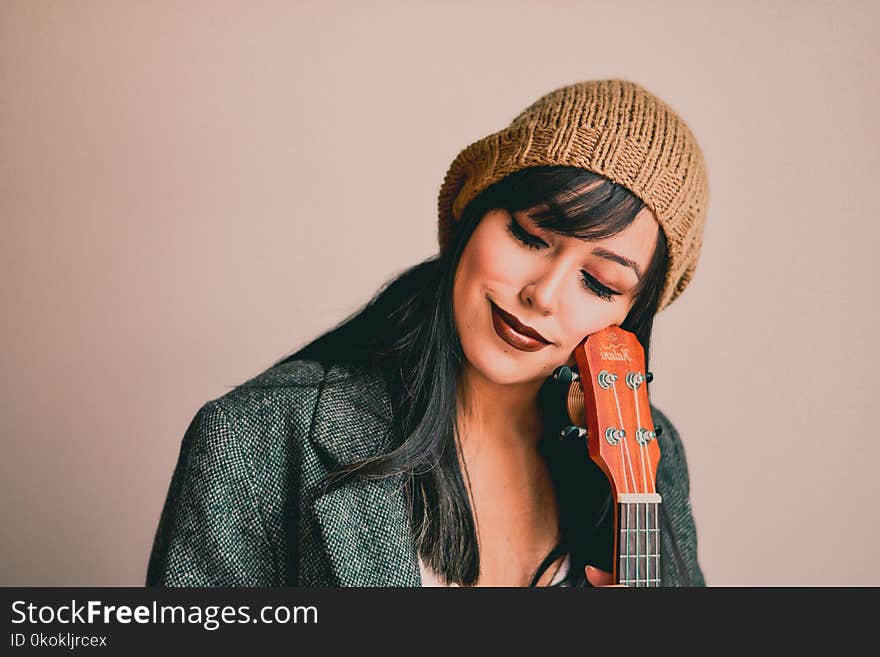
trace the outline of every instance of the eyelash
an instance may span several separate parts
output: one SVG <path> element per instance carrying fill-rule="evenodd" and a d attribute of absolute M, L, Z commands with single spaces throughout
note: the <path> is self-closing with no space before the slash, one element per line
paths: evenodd
<path fill-rule="evenodd" d="M 527 248 L 534 250 L 538 250 L 547 245 L 543 241 L 536 238 L 527 232 L 515 221 L 511 220 L 507 226 L 508 231 L 523 245 Z M 600 283 L 592 276 L 586 272 L 582 272 L 583 276 L 583 283 L 585 288 L 597 296 L 607 301 L 612 301 L 614 296 L 622 294 L 610 289 Z"/>

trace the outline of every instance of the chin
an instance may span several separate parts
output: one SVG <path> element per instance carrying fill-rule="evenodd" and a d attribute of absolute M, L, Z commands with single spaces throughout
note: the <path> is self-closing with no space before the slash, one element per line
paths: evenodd
<path fill-rule="evenodd" d="M 537 357 L 536 355 L 518 351 L 513 348 L 495 344 L 488 347 L 481 345 L 474 350 L 476 356 L 472 356 L 470 350 L 464 349 L 465 356 L 470 366 L 486 379 L 500 385 L 511 385 L 542 381 L 552 374 L 553 367 L 546 367 L 546 356 Z"/>

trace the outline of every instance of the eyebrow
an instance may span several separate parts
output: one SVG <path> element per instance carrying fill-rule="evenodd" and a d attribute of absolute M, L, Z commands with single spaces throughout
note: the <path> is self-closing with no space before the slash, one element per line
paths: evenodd
<path fill-rule="evenodd" d="M 592 252 L 595 255 L 602 258 L 619 264 L 632 269 L 640 282 L 642 278 L 642 275 L 638 264 L 632 260 L 602 247 L 595 247 Z"/>

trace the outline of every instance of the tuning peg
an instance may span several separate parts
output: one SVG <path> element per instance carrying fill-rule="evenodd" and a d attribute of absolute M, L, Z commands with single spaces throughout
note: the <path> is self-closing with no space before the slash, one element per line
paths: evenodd
<path fill-rule="evenodd" d="M 646 375 L 646 381 L 649 383 L 651 383 L 654 377 L 653 373 L 651 372 L 647 372 Z"/>
<path fill-rule="evenodd" d="M 560 433 L 560 440 L 568 440 L 585 437 L 588 433 L 586 429 L 578 426 L 571 425 L 563 427 Z"/>
<path fill-rule="evenodd" d="M 659 437 L 662 433 L 662 427 L 656 424 L 654 430 L 655 436 Z"/>
<path fill-rule="evenodd" d="M 573 381 L 579 381 L 579 376 L 577 368 L 566 365 L 561 365 L 554 370 L 552 377 L 555 382 L 563 386 L 568 386 Z"/>
<path fill-rule="evenodd" d="M 562 386 L 567 386 L 572 381 L 572 371 L 570 367 L 566 365 L 561 365 L 554 370 L 552 377 L 556 383 Z"/>

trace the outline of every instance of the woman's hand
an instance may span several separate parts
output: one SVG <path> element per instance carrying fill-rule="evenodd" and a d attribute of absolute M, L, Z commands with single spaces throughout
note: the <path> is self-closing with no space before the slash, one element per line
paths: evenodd
<path fill-rule="evenodd" d="M 622 584 L 613 584 L 613 574 L 589 565 L 585 567 L 585 572 L 587 579 L 593 587 L 604 587 L 608 586 L 621 587 L 626 586 Z"/>

